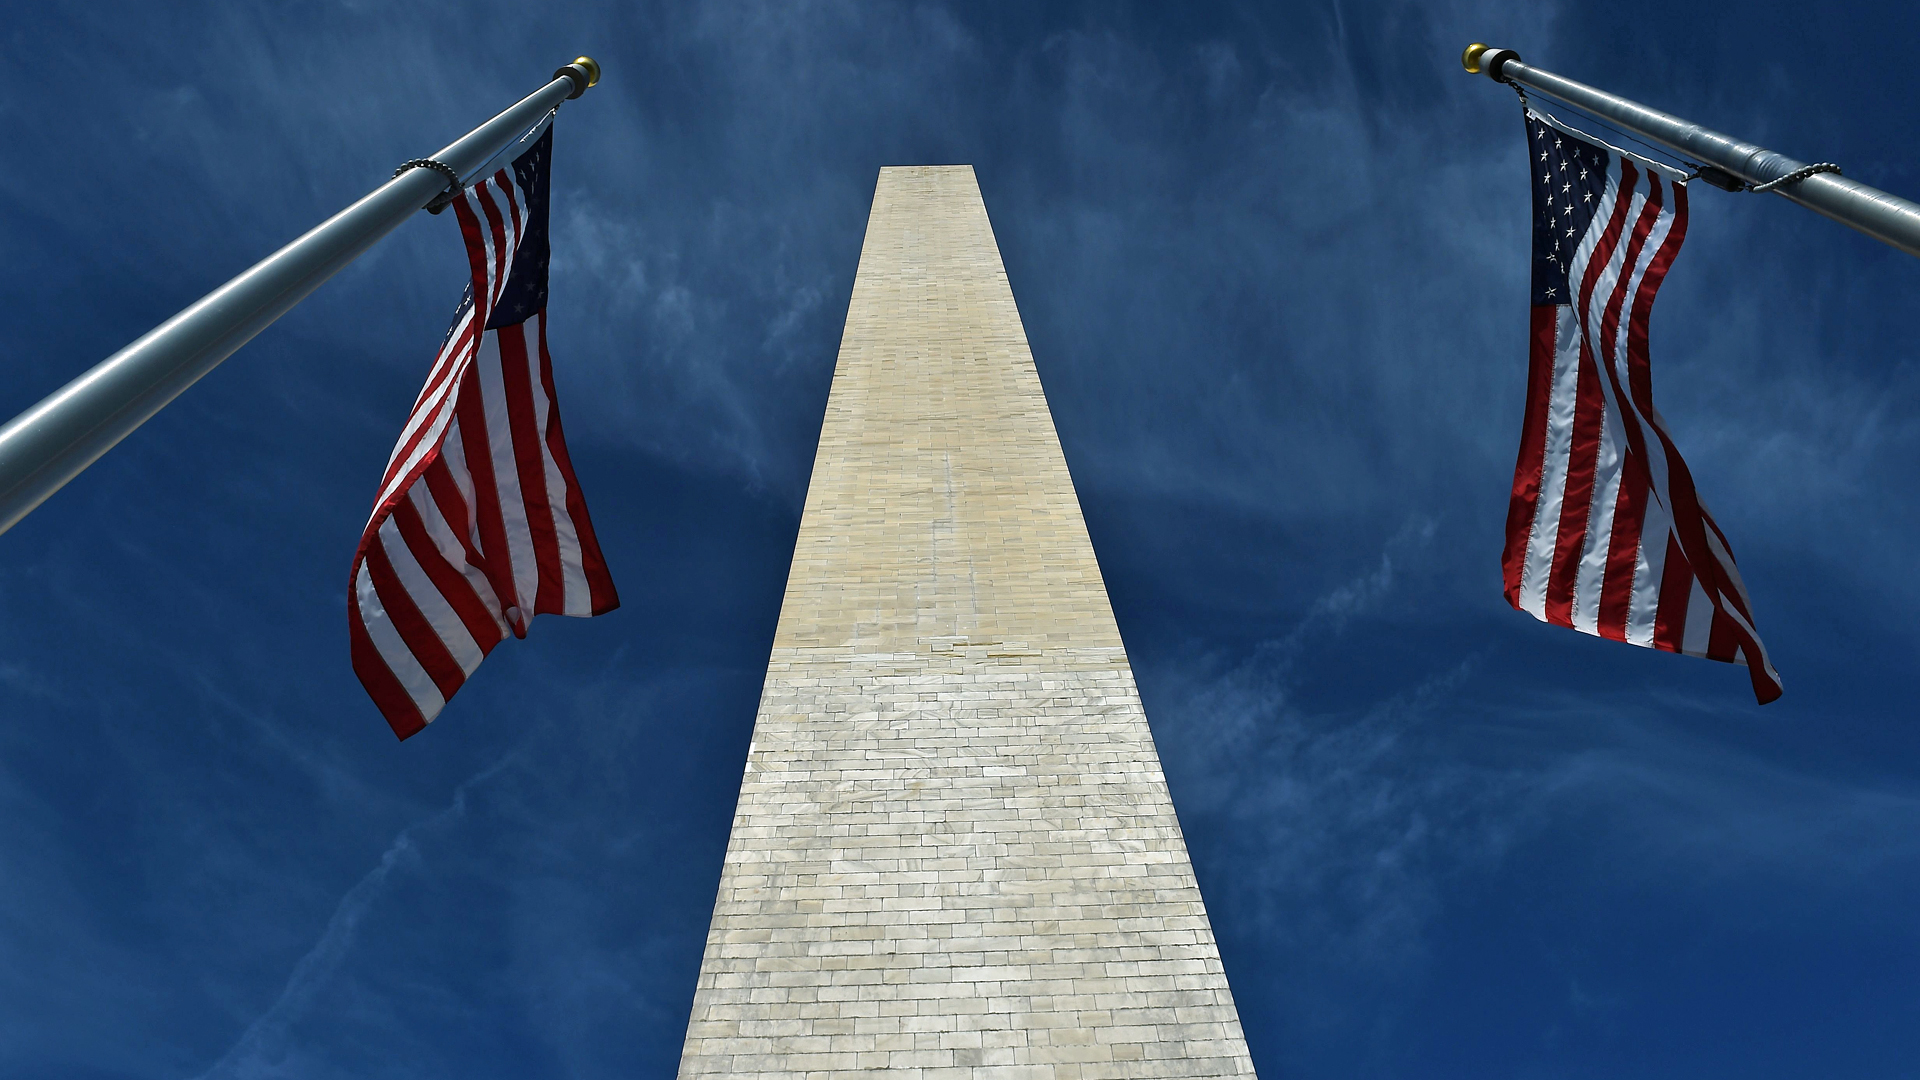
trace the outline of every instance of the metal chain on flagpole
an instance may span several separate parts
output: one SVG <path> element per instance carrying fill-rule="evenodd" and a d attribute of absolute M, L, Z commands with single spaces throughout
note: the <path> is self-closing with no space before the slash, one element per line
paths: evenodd
<path fill-rule="evenodd" d="M 1823 162 L 1809 165 L 1767 183 L 1749 186 L 1746 190 L 1755 193 L 1762 193 L 1774 190 L 1783 185 L 1796 182 L 1817 174 L 1828 173 L 1839 175 L 1842 171 L 1839 165 L 1829 162 Z"/>
<path fill-rule="evenodd" d="M 450 166 L 438 160 L 429 158 L 415 158 L 405 162 L 395 170 L 393 176 L 397 178 L 411 169 L 420 168 L 432 169 L 446 176 L 449 182 L 448 187 L 424 207 L 432 214 L 439 215 L 464 188 L 460 174 Z"/>
<path fill-rule="evenodd" d="M 577 98 L 600 80 L 600 66 L 589 57 L 580 57 L 556 71 L 551 81 L 430 157 L 410 160 L 386 183 L 210 293 L 0 427 L 0 532 L 6 531 L 167 404 L 413 214 L 446 196 L 448 179 L 455 195 L 464 187 L 463 179 L 486 165 L 562 101 Z"/>

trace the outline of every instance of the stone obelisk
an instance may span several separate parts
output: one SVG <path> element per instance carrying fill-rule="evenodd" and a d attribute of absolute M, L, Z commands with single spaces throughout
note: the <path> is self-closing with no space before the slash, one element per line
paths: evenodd
<path fill-rule="evenodd" d="M 886 168 L 880 173 L 728 849 L 680 1068 L 680 1077 L 1092 1078 L 1253 1076 L 1241 1028 L 1092 547 L 971 167 Z"/>

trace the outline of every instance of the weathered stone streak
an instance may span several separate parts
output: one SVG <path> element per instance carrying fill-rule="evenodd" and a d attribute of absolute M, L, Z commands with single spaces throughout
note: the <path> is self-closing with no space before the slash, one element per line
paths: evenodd
<path fill-rule="evenodd" d="M 1094 1078 L 1252 1076 L 1243 1036 L 1106 593 L 972 170 L 964 166 L 881 170 L 680 1065 L 680 1077 L 823 1078 L 875 1073 L 926 1080 L 1090 1080 Z"/>

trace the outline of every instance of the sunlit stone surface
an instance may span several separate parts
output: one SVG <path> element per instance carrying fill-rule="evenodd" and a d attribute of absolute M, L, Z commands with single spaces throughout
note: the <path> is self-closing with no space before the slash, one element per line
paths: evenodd
<path fill-rule="evenodd" d="M 881 171 L 743 783 L 679 1074 L 683 1077 L 790 1077 L 1043 1078 L 1252 1076 L 1241 1029 L 1082 516 L 971 167 L 890 168 Z"/>

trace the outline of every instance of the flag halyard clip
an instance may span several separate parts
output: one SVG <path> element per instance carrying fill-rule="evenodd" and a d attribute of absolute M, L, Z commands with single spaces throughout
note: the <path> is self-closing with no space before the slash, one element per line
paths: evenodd
<path fill-rule="evenodd" d="M 425 206 L 429 213 L 437 215 L 458 196 L 465 186 L 457 172 L 450 166 L 436 159 L 424 158 L 415 158 L 405 162 L 395 170 L 393 177 L 397 178 L 413 168 L 426 168 L 439 172 L 448 178 L 449 186 Z"/>

